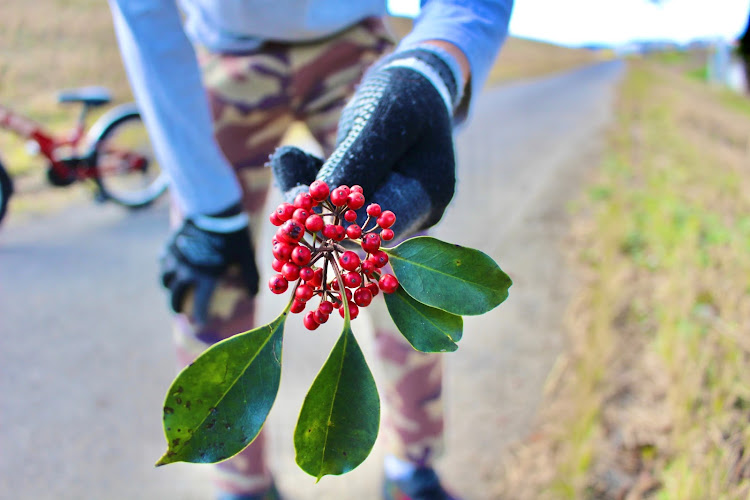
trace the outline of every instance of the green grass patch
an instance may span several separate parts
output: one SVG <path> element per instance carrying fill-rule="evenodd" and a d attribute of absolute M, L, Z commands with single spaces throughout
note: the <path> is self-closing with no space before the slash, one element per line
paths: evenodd
<path fill-rule="evenodd" d="M 728 102 L 727 97 L 676 72 L 664 72 L 651 62 L 632 62 L 620 93 L 617 119 L 603 164 L 584 201 L 577 205 L 578 217 L 575 227 L 577 260 L 586 278 L 586 287 L 575 303 L 568 367 L 547 406 L 557 429 L 533 454 L 552 457 L 553 474 L 521 498 L 578 498 L 750 499 L 750 427 L 747 420 L 750 397 L 750 247 L 750 179 L 747 175 L 750 118 Z"/>

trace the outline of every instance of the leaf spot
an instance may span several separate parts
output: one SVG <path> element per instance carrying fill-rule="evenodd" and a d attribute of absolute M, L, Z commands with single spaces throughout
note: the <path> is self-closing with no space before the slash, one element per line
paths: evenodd
<path fill-rule="evenodd" d="M 456 259 L 455 262 L 456 267 L 460 267 L 462 265 L 462 261 L 460 259 Z"/>
<path fill-rule="evenodd" d="M 163 409 L 164 416 L 165 415 L 170 415 L 174 413 L 174 409 L 170 407 L 165 406 Z"/>
<path fill-rule="evenodd" d="M 187 401 L 185 404 L 185 408 L 189 410 L 191 409 L 191 401 Z"/>
<path fill-rule="evenodd" d="M 177 398 L 176 396 L 175 401 L 177 404 L 182 404 L 182 398 L 178 397 Z"/>
<path fill-rule="evenodd" d="M 178 446 L 180 444 L 181 440 L 180 438 L 176 438 L 172 440 L 172 445 L 174 446 Z"/>

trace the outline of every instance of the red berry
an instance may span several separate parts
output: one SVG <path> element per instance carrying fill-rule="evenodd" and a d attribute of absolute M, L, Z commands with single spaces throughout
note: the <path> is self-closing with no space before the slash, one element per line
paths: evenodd
<path fill-rule="evenodd" d="M 286 262 L 282 268 L 281 273 L 287 281 L 296 281 L 299 277 L 300 267 L 292 262 Z"/>
<path fill-rule="evenodd" d="M 322 324 L 326 323 L 329 318 L 329 315 L 319 309 L 315 311 L 314 312 L 314 318 L 317 323 Z"/>
<path fill-rule="evenodd" d="M 323 201 L 329 196 L 330 190 L 328 186 L 324 181 L 320 180 L 316 180 L 311 183 L 309 187 L 309 192 L 314 201 Z"/>
<path fill-rule="evenodd" d="M 383 274 L 379 280 L 379 286 L 383 293 L 394 293 L 398 287 L 399 284 L 397 279 L 394 275 L 388 274 Z"/>
<path fill-rule="evenodd" d="M 362 272 L 366 275 L 371 275 L 373 271 L 375 271 L 376 267 L 375 262 L 372 261 L 368 259 L 367 259 L 361 262 L 361 268 Z"/>
<path fill-rule="evenodd" d="M 370 257 L 367 259 L 374 263 L 377 268 L 382 268 L 388 263 L 389 259 L 387 254 L 381 250 L 377 250 L 371 253 Z"/>
<path fill-rule="evenodd" d="M 381 213 L 381 208 L 379 204 L 375 203 L 371 204 L 367 207 L 366 212 L 369 216 L 374 217 L 378 217 Z"/>
<path fill-rule="evenodd" d="M 290 308 L 290 312 L 294 313 L 296 314 L 301 312 L 304 311 L 304 310 L 306 306 L 305 302 L 294 299 Z"/>
<path fill-rule="evenodd" d="M 271 266 L 273 270 L 280 273 L 285 262 L 280 260 L 276 258 L 275 257 L 272 261 Z"/>
<path fill-rule="evenodd" d="M 323 268 L 319 268 L 315 270 L 313 279 L 309 284 L 314 287 L 318 288 L 322 285 L 323 275 Z"/>
<path fill-rule="evenodd" d="M 367 288 L 371 293 L 373 298 L 378 295 L 379 291 L 379 289 L 378 284 L 374 282 L 370 282 L 364 287 Z"/>
<path fill-rule="evenodd" d="M 352 185 L 350 188 L 350 192 L 356 192 L 363 193 L 363 188 L 359 185 Z"/>
<path fill-rule="evenodd" d="M 328 285 L 328 289 L 336 291 L 339 290 L 339 284 L 337 279 L 333 279 Z"/>
<path fill-rule="evenodd" d="M 334 237 L 335 240 L 340 241 L 344 240 L 346 236 L 346 232 L 343 226 L 339 225 L 335 225 L 334 228 L 335 232 Z"/>
<path fill-rule="evenodd" d="M 326 314 L 330 315 L 333 310 L 333 304 L 329 301 L 322 301 L 319 306 L 319 310 L 325 313 Z"/>
<path fill-rule="evenodd" d="M 300 271 L 299 275 L 302 280 L 306 282 L 309 282 L 313 280 L 315 272 L 314 271 L 311 267 L 303 267 Z"/>
<path fill-rule="evenodd" d="M 381 239 L 387 241 L 388 241 L 392 240 L 394 236 L 394 231 L 388 228 L 387 229 L 383 229 L 380 233 Z"/>
<path fill-rule="evenodd" d="M 344 219 L 348 222 L 352 222 L 356 221 L 357 217 L 356 211 L 352 210 L 347 210 L 344 215 Z"/>
<path fill-rule="evenodd" d="M 280 261 L 285 262 L 289 260 L 294 249 L 296 245 L 282 242 L 278 242 L 273 245 L 272 253 L 274 257 Z"/>
<path fill-rule="evenodd" d="M 377 223 L 380 227 L 384 229 L 389 228 L 395 223 L 396 217 L 394 213 L 390 209 L 382 212 L 380 216 L 377 219 Z"/>
<path fill-rule="evenodd" d="M 319 327 L 319 323 L 315 319 L 314 315 L 314 311 L 310 311 L 303 317 L 303 325 L 309 330 L 314 330 Z"/>
<path fill-rule="evenodd" d="M 270 279 L 268 284 L 271 291 L 275 294 L 279 294 L 283 293 L 287 290 L 288 286 L 288 282 L 281 274 L 277 274 Z"/>
<path fill-rule="evenodd" d="M 361 236 L 362 231 L 360 226 L 356 224 L 350 224 L 346 229 L 346 235 L 351 239 L 359 239 Z"/>
<path fill-rule="evenodd" d="M 311 259 L 312 253 L 310 249 L 304 246 L 300 245 L 293 249 L 291 256 L 291 261 L 300 266 L 304 266 L 308 264 Z"/>
<path fill-rule="evenodd" d="M 296 209 L 292 204 L 284 202 L 279 205 L 276 210 L 276 214 L 281 221 L 284 222 L 292 218 L 293 214 Z"/>
<path fill-rule="evenodd" d="M 314 294 L 313 288 L 306 284 L 304 284 L 297 287 L 295 294 L 296 299 L 301 301 L 306 302 L 312 298 Z"/>
<path fill-rule="evenodd" d="M 309 210 L 302 208 L 297 208 L 294 213 L 292 219 L 298 222 L 299 224 L 304 226 L 308 217 L 309 217 L 311 213 Z"/>
<path fill-rule="evenodd" d="M 336 225 L 332 224 L 326 224 L 323 228 L 323 229 L 322 233 L 324 238 L 329 239 L 333 239 L 337 236 L 337 232 Z"/>
<path fill-rule="evenodd" d="M 271 223 L 275 226 L 279 226 L 283 224 L 284 221 L 281 220 L 278 215 L 276 211 L 275 211 L 270 214 L 269 219 Z"/>
<path fill-rule="evenodd" d="M 350 289 L 346 288 L 345 291 L 345 295 L 347 299 L 348 300 L 352 300 L 352 293 Z M 339 293 L 337 297 L 339 300 L 340 302 L 341 298 L 341 294 Z"/>
<path fill-rule="evenodd" d="M 353 272 L 349 272 L 344 274 L 343 279 L 345 286 L 349 288 L 356 288 L 360 286 L 362 282 L 362 279 L 359 273 Z"/>
<path fill-rule="evenodd" d="M 381 241 L 380 236 L 375 233 L 368 233 L 363 237 L 361 245 L 363 249 L 366 253 L 371 253 L 379 249 Z"/>
<path fill-rule="evenodd" d="M 347 204 L 350 209 L 356 210 L 362 207 L 365 203 L 365 199 L 364 195 L 360 192 L 350 192 L 347 198 Z"/>
<path fill-rule="evenodd" d="M 311 214 L 305 222 L 305 227 L 310 231 L 314 233 L 322 230 L 325 224 L 322 217 L 316 214 Z"/>
<path fill-rule="evenodd" d="M 314 201 L 309 193 L 299 193 L 295 198 L 294 202 L 294 206 L 298 208 L 302 208 L 308 211 L 312 209 Z"/>
<path fill-rule="evenodd" d="M 349 187 L 343 185 L 336 188 L 331 192 L 330 197 L 331 203 L 335 206 L 341 206 L 347 203 L 347 199 L 350 192 Z"/>
<path fill-rule="evenodd" d="M 276 236 L 281 240 L 290 243 L 296 243 L 300 241 L 304 235 L 305 231 L 303 226 L 295 220 L 287 220 L 277 231 Z"/>
<path fill-rule="evenodd" d="M 359 267 L 360 263 L 360 259 L 358 255 L 353 251 L 346 251 L 340 256 L 339 261 L 341 267 L 348 271 L 355 271 Z"/>
<path fill-rule="evenodd" d="M 369 289 L 365 287 L 361 287 L 356 290 L 353 295 L 354 302 L 360 307 L 364 307 L 368 306 L 371 302 L 373 297 L 372 293 Z"/>
<path fill-rule="evenodd" d="M 358 306 L 353 302 L 350 299 L 348 302 L 350 319 L 354 319 L 358 316 L 359 310 Z M 345 310 L 343 305 L 339 307 L 339 312 L 342 318 L 345 317 Z"/>

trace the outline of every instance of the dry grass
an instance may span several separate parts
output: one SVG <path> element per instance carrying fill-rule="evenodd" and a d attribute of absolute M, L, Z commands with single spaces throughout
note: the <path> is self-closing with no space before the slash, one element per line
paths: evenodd
<path fill-rule="evenodd" d="M 489 80 L 493 84 L 527 78 L 532 78 L 568 70 L 601 60 L 611 58 L 612 54 L 606 51 L 593 51 L 585 49 L 569 48 L 532 40 L 511 37 L 507 41 L 490 73 Z"/>
<path fill-rule="evenodd" d="M 633 62 L 618 104 L 618 121 L 611 135 L 609 154 L 579 213 L 571 238 L 572 259 L 581 271 L 582 290 L 569 309 L 570 350 L 559 365 L 537 434 L 532 441 L 519 445 L 507 468 L 507 478 L 499 488 L 508 498 L 675 499 L 742 499 L 750 497 L 750 427 L 747 420 L 750 407 L 750 253 L 750 175 L 750 114 L 725 105 L 725 96 L 676 73 L 642 62 Z"/>

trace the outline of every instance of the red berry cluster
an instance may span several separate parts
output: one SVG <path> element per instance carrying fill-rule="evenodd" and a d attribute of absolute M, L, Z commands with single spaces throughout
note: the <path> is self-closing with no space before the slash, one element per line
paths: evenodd
<path fill-rule="evenodd" d="M 357 318 L 360 307 L 366 307 L 379 292 L 394 293 L 398 287 L 398 280 L 394 275 L 380 271 L 388 262 L 388 255 L 380 248 L 381 242 L 390 240 L 395 236 L 391 227 L 395 221 L 395 214 L 373 203 L 366 208 L 367 218 L 362 226 L 356 224 L 356 211 L 364 206 L 365 200 L 361 186 L 355 185 L 350 187 L 343 185 L 331 190 L 325 182 L 316 179 L 310 186 L 308 192 L 297 195 L 293 203 L 281 203 L 270 216 L 271 223 L 278 227 L 273 242 L 273 257 L 272 268 L 278 273 L 268 281 L 272 293 L 280 294 L 288 290 L 290 282 L 296 282 L 290 312 L 303 313 L 308 302 L 316 296 L 320 299 L 317 308 L 306 313 L 302 323 L 311 331 L 327 321 L 335 307 L 343 318 L 347 306 L 351 320 Z M 341 243 L 345 239 L 360 245 L 366 256 L 363 260 L 357 252 L 345 249 Z M 376 223 L 368 229 L 371 220 Z"/>

